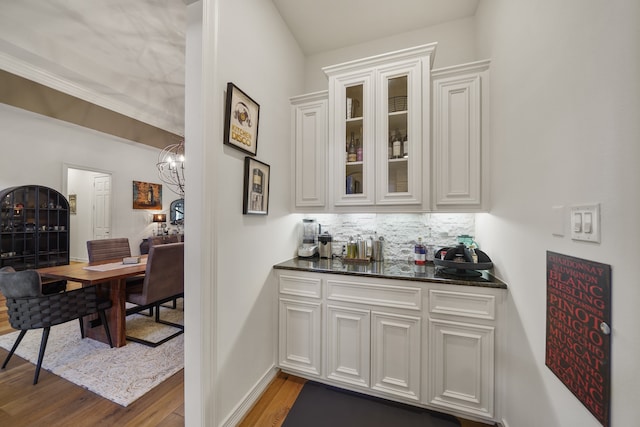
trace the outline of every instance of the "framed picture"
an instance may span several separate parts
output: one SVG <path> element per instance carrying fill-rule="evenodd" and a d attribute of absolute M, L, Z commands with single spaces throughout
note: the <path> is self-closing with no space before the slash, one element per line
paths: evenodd
<path fill-rule="evenodd" d="M 70 194 L 68 198 L 70 214 L 76 214 L 77 212 L 77 195 L 75 194 Z"/>
<path fill-rule="evenodd" d="M 245 157 L 244 180 L 243 214 L 249 214 L 268 215 L 270 174 L 270 166 L 255 159 L 250 157 Z"/>
<path fill-rule="evenodd" d="M 224 144 L 229 145 L 252 156 L 257 154 L 258 129 L 259 119 L 259 105 L 250 97 L 232 83 L 227 83 L 225 123 L 224 134 Z"/>
<path fill-rule="evenodd" d="M 162 210 L 162 185 L 160 184 L 149 183 L 145 182 L 133 181 L 133 209 Z"/>

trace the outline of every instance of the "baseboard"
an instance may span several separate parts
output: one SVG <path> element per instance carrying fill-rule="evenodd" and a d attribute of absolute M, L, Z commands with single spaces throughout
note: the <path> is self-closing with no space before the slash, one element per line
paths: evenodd
<path fill-rule="evenodd" d="M 221 424 L 221 426 L 228 427 L 232 427 L 238 425 L 264 392 L 279 371 L 277 367 L 272 366 L 245 396 L 242 400 L 227 417 Z"/>
<path fill-rule="evenodd" d="M 498 424 L 499 427 L 509 427 L 508 423 L 504 419 L 504 417 Z"/>

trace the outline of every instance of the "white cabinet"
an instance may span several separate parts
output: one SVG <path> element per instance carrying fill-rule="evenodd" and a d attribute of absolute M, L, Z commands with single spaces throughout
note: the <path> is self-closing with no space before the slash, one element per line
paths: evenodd
<path fill-rule="evenodd" d="M 296 97 L 290 99 L 292 120 L 293 150 L 293 172 L 292 183 L 294 187 L 294 208 L 312 208 L 318 211 L 325 207 L 327 202 L 327 158 L 328 148 L 327 144 L 328 138 L 328 91 L 324 91 Z"/>
<path fill-rule="evenodd" d="M 429 323 L 429 355 L 430 365 L 428 370 L 431 374 L 429 385 L 430 404 L 442 407 L 453 409 L 466 413 L 491 418 L 493 414 L 494 366 L 494 327 L 432 319 Z"/>
<path fill-rule="evenodd" d="M 339 382 L 345 383 L 367 389 L 370 385 L 370 311 L 366 310 L 328 305 L 327 310 L 327 378 Z"/>
<path fill-rule="evenodd" d="M 320 376 L 322 372 L 321 345 L 322 324 L 321 280 L 316 277 L 303 277 L 296 275 L 281 274 L 279 278 L 279 329 L 278 362 L 280 367 L 292 370 L 304 375 Z"/>
<path fill-rule="evenodd" d="M 488 158 L 489 108 L 489 61 L 487 60 L 433 71 L 433 157 L 434 187 L 433 210 L 478 211 L 487 210 L 489 194 Z"/>
<path fill-rule="evenodd" d="M 292 300 L 280 299 L 280 312 L 279 328 L 280 338 L 279 343 L 280 367 L 289 368 L 304 374 L 319 376 L 321 372 L 321 304 Z"/>
<path fill-rule="evenodd" d="M 372 353 L 371 357 L 372 369 L 372 389 L 404 399 L 419 401 L 420 397 L 420 345 L 421 341 L 420 332 L 420 317 L 377 312 L 372 312 Z"/>
<path fill-rule="evenodd" d="M 331 138 L 330 148 L 333 206 L 412 205 L 421 207 L 424 199 L 429 177 L 430 70 L 435 50 L 435 44 L 431 44 L 323 68 L 329 79 L 329 126 Z"/>
<path fill-rule="evenodd" d="M 505 333 L 503 323 L 504 289 L 425 282 L 419 282 L 297 271 L 279 272 L 279 366 L 288 372 L 342 388 L 483 421 L 497 421 L 500 417 L 498 385 L 503 381 L 500 359 Z"/>
<path fill-rule="evenodd" d="M 470 292 L 430 289 L 429 294 L 429 307 L 427 347 L 428 375 L 424 377 L 425 385 L 427 390 L 425 403 L 439 408 L 486 419 L 495 419 L 495 411 L 496 358 L 499 310 L 501 306 L 501 293 L 490 290 L 474 290 Z"/>

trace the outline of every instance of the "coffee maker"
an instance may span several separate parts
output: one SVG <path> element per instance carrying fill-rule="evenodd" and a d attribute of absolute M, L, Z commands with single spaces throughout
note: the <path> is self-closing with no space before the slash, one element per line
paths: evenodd
<path fill-rule="evenodd" d="M 325 258 L 332 259 L 332 236 L 326 231 L 318 237 L 318 242 L 320 258 Z"/>
<path fill-rule="evenodd" d="M 308 258 L 316 256 L 318 253 L 318 236 L 320 233 L 320 226 L 315 219 L 303 219 L 301 230 L 301 243 L 298 249 L 298 257 Z"/>

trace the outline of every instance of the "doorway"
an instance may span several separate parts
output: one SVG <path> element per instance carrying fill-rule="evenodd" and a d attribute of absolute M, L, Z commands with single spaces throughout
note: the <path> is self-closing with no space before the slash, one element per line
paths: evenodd
<path fill-rule="evenodd" d="M 75 195 L 76 210 L 70 214 L 70 261 L 89 261 L 86 247 L 86 241 L 91 240 L 109 238 L 111 233 L 112 172 L 79 166 L 65 165 L 64 176 L 66 180 L 65 187 L 65 196 Z"/>

